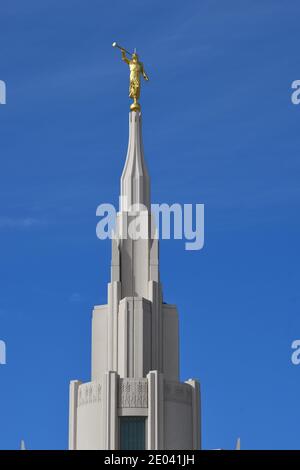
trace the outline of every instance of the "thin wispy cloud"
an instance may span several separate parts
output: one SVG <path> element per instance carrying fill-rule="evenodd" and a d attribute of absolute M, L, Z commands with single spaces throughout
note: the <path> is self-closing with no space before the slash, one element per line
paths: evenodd
<path fill-rule="evenodd" d="M 82 301 L 83 299 L 82 295 L 80 293 L 76 292 L 70 295 L 69 300 L 72 303 L 78 303 Z"/>
<path fill-rule="evenodd" d="M 15 229 L 22 230 L 45 226 L 47 223 L 45 220 L 28 217 L 0 217 L 0 230 L 11 229 Z"/>

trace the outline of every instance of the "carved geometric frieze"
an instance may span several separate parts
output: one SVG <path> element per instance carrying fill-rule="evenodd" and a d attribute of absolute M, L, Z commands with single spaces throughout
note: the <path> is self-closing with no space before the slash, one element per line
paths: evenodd
<path fill-rule="evenodd" d="M 100 382 L 90 382 L 82 384 L 79 386 L 78 395 L 78 407 L 85 405 L 94 403 L 102 401 L 101 400 L 102 386 Z"/>
<path fill-rule="evenodd" d="M 148 408 L 148 384 L 147 379 L 138 379 L 124 378 L 119 380 L 119 385 L 118 408 Z"/>

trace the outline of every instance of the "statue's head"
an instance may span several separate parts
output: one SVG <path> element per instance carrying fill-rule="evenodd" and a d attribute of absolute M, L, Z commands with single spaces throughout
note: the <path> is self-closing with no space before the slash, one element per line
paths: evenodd
<path fill-rule="evenodd" d="M 138 62 L 138 56 L 136 52 L 135 51 L 132 55 L 132 58 L 133 62 Z"/>

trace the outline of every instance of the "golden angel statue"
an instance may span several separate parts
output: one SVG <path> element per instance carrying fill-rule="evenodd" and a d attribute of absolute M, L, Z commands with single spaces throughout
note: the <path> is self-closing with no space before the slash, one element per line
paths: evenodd
<path fill-rule="evenodd" d="M 147 82 L 150 79 L 146 73 L 142 62 L 139 61 L 139 58 L 136 52 L 132 53 L 132 54 L 127 51 L 116 43 L 113 43 L 113 47 L 118 47 L 120 50 L 121 48 L 122 58 L 123 61 L 128 64 L 130 71 L 129 96 L 134 101 L 129 108 L 133 111 L 139 111 L 141 108 L 138 102 L 140 95 L 141 84 L 140 81 L 141 74 Z M 131 55 L 131 60 L 126 56 L 126 52 Z"/>

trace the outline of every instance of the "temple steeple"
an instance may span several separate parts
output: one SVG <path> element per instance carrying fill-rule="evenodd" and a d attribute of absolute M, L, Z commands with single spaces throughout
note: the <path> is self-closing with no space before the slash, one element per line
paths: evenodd
<path fill-rule="evenodd" d="M 177 307 L 163 302 L 159 271 L 158 239 L 154 235 L 154 225 L 150 197 L 150 181 L 144 158 L 141 123 L 141 114 L 137 106 L 138 90 L 135 90 L 134 108 L 129 114 L 129 140 L 126 161 L 121 178 L 120 207 L 117 216 L 115 235 L 112 242 L 111 279 L 108 285 L 108 304 L 94 306 L 92 324 L 92 376 L 90 382 L 71 381 L 70 389 L 69 449 L 129 449 L 196 449 L 200 447 L 199 384 L 194 380 L 179 382 L 179 336 Z"/>
<path fill-rule="evenodd" d="M 142 136 L 142 120 L 141 113 L 133 111 L 129 113 L 129 135 L 127 155 L 125 164 L 121 178 L 120 207 L 120 211 L 130 211 L 134 206 L 135 210 L 139 210 L 140 204 L 150 210 L 150 182 L 147 168 L 145 163 Z"/>

